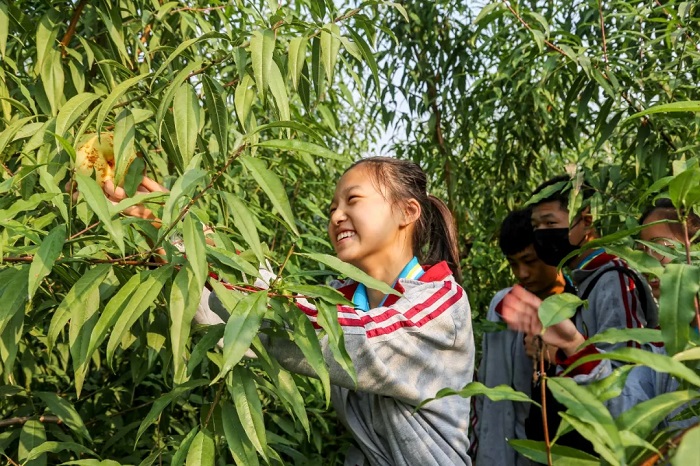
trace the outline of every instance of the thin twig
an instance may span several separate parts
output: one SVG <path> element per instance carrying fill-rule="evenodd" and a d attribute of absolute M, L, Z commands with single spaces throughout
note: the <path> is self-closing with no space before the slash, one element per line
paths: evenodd
<path fill-rule="evenodd" d="M 8 174 L 12 177 L 15 175 L 3 161 L 2 166 Z"/>
<path fill-rule="evenodd" d="M 502 0 L 503 2 L 511 12 L 518 20 L 522 24 L 529 30 L 532 30 L 532 27 L 525 21 L 522 18 L 513 8 L 507 0 Z M 543 42 L 549 47 L 564 56 L 568 58 L 567 54 L 560 48 L 555 45 L 547 39 L 543 39 Z"/>
<path fill-rule="evenodd" d="M 220 6 L 214 7 L 200 8 L 184 7 L 172 10 L 170 13 L 171 14 L 182 11 L 189 11 L 206 13 L 210 12 L 214 10 L 218 10 L 226 8 L 229 5 L 222 5 Z"/>
<path fill-rule="evenodd" d="M 602 6 L 602 0 L 598 0 L 598 4 L 600 23 L 601 30 L 602 34 L 603 56 L 605 64 L 607 71 L 609 68 L 608 58 L 607 51 L 607 46 L 604 21 Z"/>
<path fill-rule="evenodd" d="M 546 348 L 540 336 L 536 337 L 540 351 L 539 352 L 539 368 L 540 376 L 541 398 L 541 405 L 543 424 L 544 436 L 547 456 L 548 466 L 552 466 L 551 444 L 549 435 L 547 411 L 546 394 L 546 384 L 547 380 L 544 363 Z"/>
<path fill-rule="evenodd" d="M 69 237 L 68 241 L 72 240 L 79 236 L 80 236 L 85 233 L 97 226 L 102 222 L 97 222 L 89 226 L 77 233 Z"/>
<path fill-rule="evenodd" d="M 3 453 L 3 457 L 4 455 L 7 460 L 9 465 L 10 464 L 13 466 L 21 466 L 13 460 L 12 459 L 12 458 L 7 455 Z"/>
<path fill-rule="evenodd" d="M 15 425 L 24 425 L 27 421 L 38 418 L 34 416 L 26 416 L 22 417 L 17 417 L 9 418 L 4 420 L 0 420 L 0 427 L 5 427 Z M 42 423 L 51 423 L 60 424 L 62 423 L 61 419 L 56 416 L 43 416 L 42 414 L 38 419 Z"/>
<path fill-rule="evenodd" d="M 62 48 L 62 55 L 64 58 L 67 54 L 66 49 L 75 32 L 78 20 L 83 9 L 88 2 L 88 0 L 81 0 L 77 6 L 74 12 L 72 17 L 68 28 L 63 38 L 60 43 L 60 47 Z"/>
<path fill-rule="evenodd" d="M 223 390 L 226 385 L 224 381 L 219 382 L 220 387 L 217 391 L 215 398 L 207 414 L 203 427 L 207 428 L 211 419 L 214 410 L 216 406 L 220 400 Z"/>

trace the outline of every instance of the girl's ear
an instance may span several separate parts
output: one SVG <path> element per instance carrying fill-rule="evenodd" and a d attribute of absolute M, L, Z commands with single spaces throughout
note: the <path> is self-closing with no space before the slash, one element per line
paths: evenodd
<path fill-rule="evenodd" d="M 403 209 L 403 220 L 401 224 L 402 226 L 406 226 L 411 224 L 417 221 L 420 217 L 422 210 L 419 202 L 416 199 L 412 198 L 405 202 Z"/>

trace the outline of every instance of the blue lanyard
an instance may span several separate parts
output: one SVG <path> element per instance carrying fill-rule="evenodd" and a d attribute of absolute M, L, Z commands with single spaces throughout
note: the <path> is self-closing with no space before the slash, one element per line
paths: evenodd
<path fill-rule="evenodd" d="M 593 251 L 588 255 L 582 259 L 577 268 L 578 270 L 582 270 L 598 256 L 605 252 L 603 248 L 601 248 Z"/>
<path fill-rule="evenodd" d="M 414 256 L 410 262 L 405 266 L 394 283 L 392 287 L 395 286 L 399 279 L 409 279 L 418 280 L 424 273 L 422 267 L 419 263 L 417 258 Z M 356 308 L 365 312 L 369 312 L 370 306 L 366 286 L 360 283 L 357 287 L 353 295 L 352 301 Z M 386 295 L 378 307 L 383 305 L 387 298 Z"/>

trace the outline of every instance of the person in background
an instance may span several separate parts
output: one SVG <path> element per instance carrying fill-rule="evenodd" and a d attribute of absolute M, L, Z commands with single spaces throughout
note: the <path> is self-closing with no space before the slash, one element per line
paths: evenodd
<path fill-rule="evenodd" d="M 656 243 L 665 248 L 673 248 L 678 243 L 685 244 L 685 234 L 676 209 L 668 198 L 660 198 L 642 214 L 639 220 L 639 225 L 646 225 L 665 220 L 668 222 L 649 225 L 640 232 L 640 239 L 649 243 Z M 700 217 L 694 213 L 690 213 L 687 218 L 688 240 L 694 244 L 698 242 L 698 233 L 700 229 Z M 658 260 L 663 266 L 671 261 L 671 257 L 662 253 L 662 251 L 654 250 L 650 246 L 643 245 L 643 249 L 650 255 Z M 653 276 L 649 281 L 654 297 L 658 300 L 660 294 L 659 279 Z"/>
<path fill-rule="evenodd" d="M 483 395 L 474 398 L 475 411 L 474 428 L 475 465 L 495 465 L 510 466 L 531 464 L 530 460 L 520 455 L 507 444 L 508 439 L 526 439 L 526 423 L 531 410 L 531 403 L 508 401 L 493 401 Z M 576 291 L 571 282 L 556 267 L 545 264 L 535 253 L 530 209 L 511 211 L 502 222 L 499 237 L 499 245 L 518 284 L 542 299 L 553 294 Z M 539 393 L 531 393 L 535 357 L 532 337 L 526 341 L 524 333 L 506 329 L 500 331 L 484 333 L 482 343 L 482 358 L 477 375 L 479 381 L 488 387 L 507 385 L 530 396 L 538 397 Z M 507 288 L 498 292 L 491 301 L 487 316 L 488 321 L 503 323 L 501 316 L 502 299 L 512 288 Z"/>

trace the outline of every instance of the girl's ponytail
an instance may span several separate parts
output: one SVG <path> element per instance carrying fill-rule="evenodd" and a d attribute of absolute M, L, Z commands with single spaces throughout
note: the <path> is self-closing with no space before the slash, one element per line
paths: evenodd
<path fill-rule="evenodd" d="M 421 168 L 413 162 L 386 157 L 369 157 L 361 160 L 352 165 L 348 170 L 361 165 L 367 170 L 371 178 L 377 185 L 380 192 L 386 192 L 394 202 L 400 203 L 412 199 L 417 200 L 421 207 L 421 217 L 417 220 L 413 235 L 413 245 L 414 253 L 423 263 L 433 265 L 442 261 L 447 262 L 456 280 L 461 283 L 456 225 L 454 218 L 446 205 L 439 199 L 427 193 L 427 177 Z M 427 254 L 423 253 L 427 245 Z"/>
<path fill-rule="evenodd" d="M 433 264 L 443 260 L 447 262 L 457 282 L 461 282 L 461 272 L 457 240 L 457 231 L 454 217 L 445 203 L 438 198 L 432 195 L 428 195 L 428 198 L 430 206 L 428 232 L 429 244 L 428 251 L 425 258 L 426 263 Z"/>

